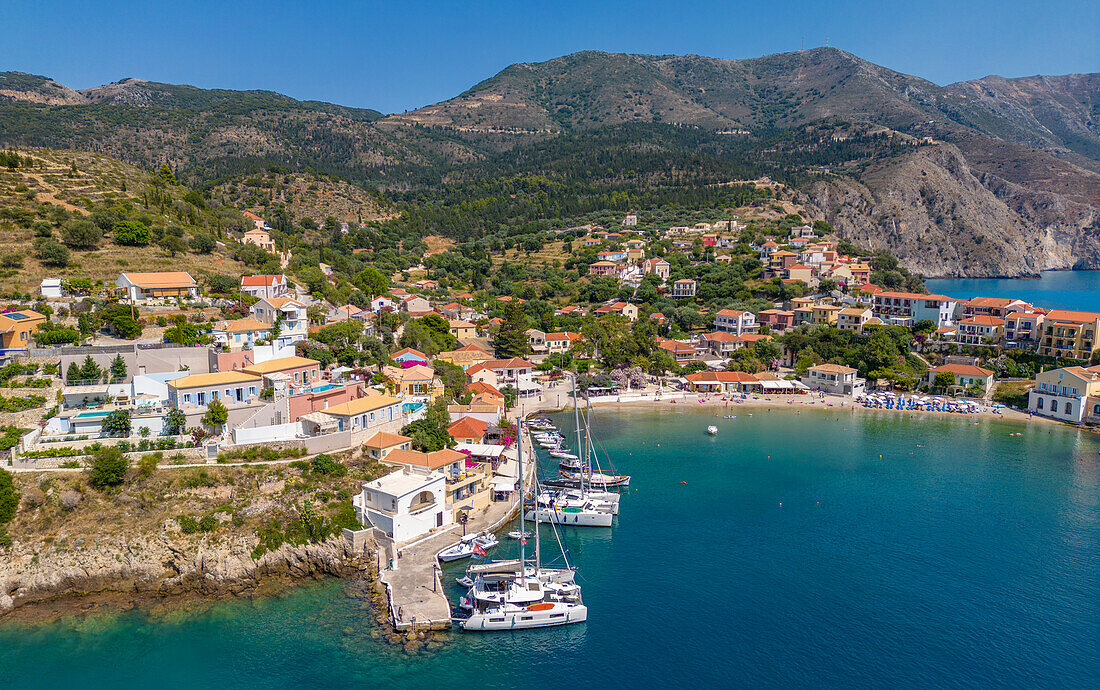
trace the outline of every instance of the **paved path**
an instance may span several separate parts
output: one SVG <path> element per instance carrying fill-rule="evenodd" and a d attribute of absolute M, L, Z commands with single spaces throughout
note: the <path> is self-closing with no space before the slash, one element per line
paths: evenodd
<path fill-rule="evenodd" d="M 443 590 L 436 554 L 459 541 L 463 533 L 461 525 L 455 525 L 435 534 L 398 547 L 397 567 L 384 569 L 379 578 L 387 586 L 394 626 L 399 630 L 417 628 L 438 629 L 449 628 L 451 605 Z M 466 526 L 466 533 L 498 530 L 519 508 L 518 496 L 506 502 L 491 503 L 487 510 L 472 518 Z M 525 434 L 522 439 L 525 459 L 533 457 L 530 439 Z M 525 471 L 529 479 L 533 476 L 534 465 L 525 461 Z"/>

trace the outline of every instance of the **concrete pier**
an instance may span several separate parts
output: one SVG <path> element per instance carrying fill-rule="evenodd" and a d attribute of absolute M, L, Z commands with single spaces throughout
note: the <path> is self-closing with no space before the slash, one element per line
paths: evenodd
<path fill-rule="evenodd" d="M 387 588 L 392 620 L 396 630 L 438 630 L 451 628 L 451 605 L 444 592 L 441 571 L 436 557 L 439 552 L 458 542 L 463 534 L 462 526 L 456 524 L 393 549 L 394 556 L 389 564 L 383 563 L 380 578 Z M 520 501 L 518 495 L 508 501 L 493 503 L 482 513 L 472 517 L 466 526 L 466 534 L 498 529 L 519 513 Z M 523 445 L 527 486 L 531 486 L 534 475 L 533 450 L 529 436 L 522 433 L 520 441 Z"/>

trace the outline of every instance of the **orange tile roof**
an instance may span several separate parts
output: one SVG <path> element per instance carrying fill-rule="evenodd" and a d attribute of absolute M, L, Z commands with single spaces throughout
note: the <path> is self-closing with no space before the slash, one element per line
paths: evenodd
<path fill-rule="evenodd" d="M 949 373 L 967 376 L 973 376 L 988 377 L 993 375 L 992 371 L 974 365 L 954 364 L 945 364 L 929 370 L 933 373 Z"/>

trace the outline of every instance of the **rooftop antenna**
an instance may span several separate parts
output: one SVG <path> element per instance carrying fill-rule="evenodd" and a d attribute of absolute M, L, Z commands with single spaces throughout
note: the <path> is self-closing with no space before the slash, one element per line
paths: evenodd
<path fill-rule="evenodd" d="M 825 46 L 827 49 L 828 45 L 828 37 L 826 34 Z"/>

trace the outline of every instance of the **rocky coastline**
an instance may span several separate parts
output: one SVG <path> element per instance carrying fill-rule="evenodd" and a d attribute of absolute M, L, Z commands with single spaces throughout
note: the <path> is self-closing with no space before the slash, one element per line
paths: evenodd
<path fill-rule="evenodd" d="M 255 559 L 250 555 L 254 544 L 245 537 L 190 541 L 174 540 L 168 533 L 148 540 L 124 540 L 108 538 L 89 544 L 78 539 L 66 548 L 35 549 L 16 546 L 0 561 L 0 619 L 45 620 L 104 606 L 127 608 L 165 604 L 174 601 L 182 606 L 194 599 L 217 600 L 223 598 L 267 593 L 293 583 L 330 577 L 353 578 L 369 582 L 378 580 L 374 551 L 370 547 L 356 551 L 346 539 L 336 535 L 320 543 L 293 546 L 286 544 Z"/>

